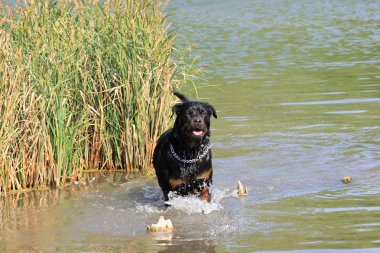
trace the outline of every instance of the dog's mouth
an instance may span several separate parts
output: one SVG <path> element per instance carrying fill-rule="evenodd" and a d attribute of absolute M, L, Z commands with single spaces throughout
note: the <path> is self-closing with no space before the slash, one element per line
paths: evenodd
<path fill-rule="evenodd" d="M 193 136 L 196 137 L 200 138 L 204 135 L 205 131 L 201 129 L 197 128 L 193 130 L 192 133 Z"/>
<path fill-rule="evenodd" d="M 198 136 L 202 136 L 204 132 L 201 130 L 193 130 L 192 133 L 193 135 Z"/>

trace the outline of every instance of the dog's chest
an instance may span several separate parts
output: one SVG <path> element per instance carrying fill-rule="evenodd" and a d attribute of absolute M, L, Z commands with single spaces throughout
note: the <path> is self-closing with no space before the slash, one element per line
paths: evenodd
<path fill-rule="evenodd" d="M 201 144 L 200 148 L 194 149 L 189 149 L 183 148 L 179 146 L 170 144 L 169 148 L 170 164 L 171 170 L 171 174 L 170 178 L 178 179 L 184 182 L 189 182 L 200 179 L 208 179 L 210 173 L 204 173 L 210 171 L 211 171 L 211 152 L 209 144 Z"/>
<path fill-rule="evenodd" d="M 196 178 L 199 173 L 200 175 L 201 169 L 196 163 L 192 164 L 181 164 L 180 168 L 179 166 L 180 178 L 185 179 L 191 179 Z"/>

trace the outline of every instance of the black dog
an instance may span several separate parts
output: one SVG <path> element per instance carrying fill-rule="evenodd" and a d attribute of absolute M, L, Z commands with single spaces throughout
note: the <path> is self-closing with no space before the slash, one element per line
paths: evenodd
<path fill-rule="evenodd" d="M 213 106 L 204 102 L 191 101 L 184 95 L 177 92 L 173 92 L 182 102 L 174 105 L 172 109 L 173 115 L 176 114 L 176 119 L 173 127 L 162 134 L 159 139 L 155 148 L 153 158 L 153 163 L 159 184 L 163 192 L 165 201 L 169 200 L 168 195 L 171 191 L 181 195 L 196 194 L 203 200 L 211 201 L 209 188 L 212 183 L 212 169 L 210 140 L 210 118 L 212 114 L 216 118 L 218 117 Z"/>

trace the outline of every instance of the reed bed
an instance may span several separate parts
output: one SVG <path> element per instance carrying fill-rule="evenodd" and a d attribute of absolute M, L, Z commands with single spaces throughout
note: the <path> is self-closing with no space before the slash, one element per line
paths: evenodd
<path fill-rule="evenodd" d="M 171 90 L 186 81 L 188 71 L 181 57 L 181 50 L 175 51 L 175 34 L 169 31 L 169 24 L 165 18 L 164 3 L 149 0 L 107 1 L 100 5 L 95 1 L 62 0 L 53 2 L 25 0 L 21 7 L 1 7 L 0 14 L 0 193 L 47 187 L 61 187 L 80 179 L 85 170 L 124 170 L 130 172 L 151 170 L 151 159 L 156 139 L 168 125 L 172 99 Z"/>

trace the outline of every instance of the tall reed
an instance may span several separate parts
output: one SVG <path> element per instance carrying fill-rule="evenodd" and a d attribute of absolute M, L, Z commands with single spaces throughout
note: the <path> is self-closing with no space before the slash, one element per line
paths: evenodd
<path fill-rule="evenodd" d="M 50 186 L 60 187 L 79 178 L 84 170 L 119 169 L 130 171 L 146 171 L 150 169 L 152 154 L 156 139 L 167 126 L 172 96 L 170 90 L 181 84 L 187 76 L 183 62 L 175 50 L 175 34 L 167 30 L 170 24 L 165 19 L 164 5 L 160 1 L 138 0 L 123 0 L 107 1 L 101 5 L 94 1 L 61 0 L 56 2 L 25 0 L 23 7 L 1 7 L 0 18 L 0 192 Z"/>

